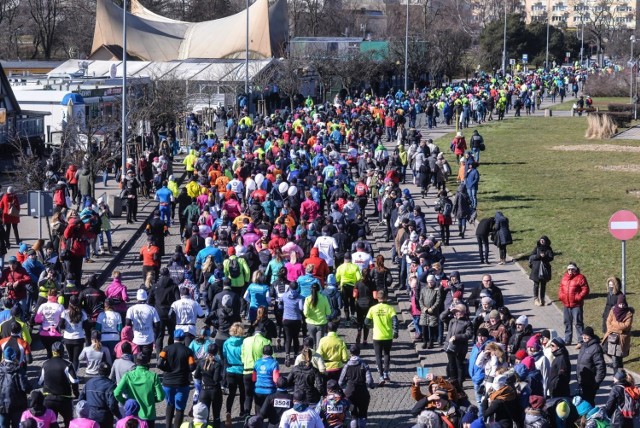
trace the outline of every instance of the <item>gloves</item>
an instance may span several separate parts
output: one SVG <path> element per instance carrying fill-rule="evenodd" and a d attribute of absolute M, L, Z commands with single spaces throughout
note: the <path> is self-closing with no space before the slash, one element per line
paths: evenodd
<path fill-rule="evenodd" d="M 397 339 L 399 335 L 398 332 L 399 331 L 394 331 L 393 335 L 393 339 Z"/>

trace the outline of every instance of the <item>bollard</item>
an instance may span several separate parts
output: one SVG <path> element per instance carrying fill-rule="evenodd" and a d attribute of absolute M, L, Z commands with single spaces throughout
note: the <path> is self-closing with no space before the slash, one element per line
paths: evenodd
<path fill-rule="evenodd" d="M 552 117 L 552 110 L 550 109 L 545 109 L 544 112 L 544 117 Z"/>

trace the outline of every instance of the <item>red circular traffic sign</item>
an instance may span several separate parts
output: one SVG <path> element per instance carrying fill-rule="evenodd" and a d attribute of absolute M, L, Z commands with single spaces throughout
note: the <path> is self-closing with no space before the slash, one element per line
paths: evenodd
<path fill-rule="evenodd" d="M 620 210 L 612 215 L 609 221 L 609 230 L 613 237 L 624 242 L 631 239 L 638 233 L 638 218 L 633 212 L 626 210 Z"/>

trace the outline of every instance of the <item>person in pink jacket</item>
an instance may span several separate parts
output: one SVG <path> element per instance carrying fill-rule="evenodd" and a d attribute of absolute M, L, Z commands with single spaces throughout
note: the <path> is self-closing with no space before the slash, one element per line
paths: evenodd
<path fill-rule="evenodd" d="M 121 281 L 121 275 L 120 271 L 114 270 L 112 274 L 112 281 L 105 291 L 106 298 L 111 299 L 114 303 L 112 309 L 120 314 L 122 319 L 125 319 L 127 308 L 127 303 L 129 299 L 126 286 Z"/>
<path fill-rule="evenodd" d="M 122 357 L 122 344 L 126 342 L 130 343 L 132 351 L 131 354 L 135 355 L 139 353 L 139 349 L 138 345 L 137 345 L 132 342 L 134 334 L 133 328 L 130 326 L 125 326 L 121 332 L 121 341 L 116 344 L 114 350 L 116 359 Z"/>
<path fill-rule="evenodd" d="M 69 425 L 69 428 L 100 428 L 100 424 L 93 420 L 88 418 L 89 414 L 89 409 L 84 400 L 79 400 L 75 406 L 76 418 L 72 420 Z"/>

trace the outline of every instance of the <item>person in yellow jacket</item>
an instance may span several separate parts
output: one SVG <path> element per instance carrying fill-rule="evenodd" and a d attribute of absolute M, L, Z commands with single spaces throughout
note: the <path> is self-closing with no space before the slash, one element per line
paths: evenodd
<path fill-rule="evenodd" d="M 320 340 L 317 351 L 325 363 L 327 376 L 328 379 L 339 380 L 340 375 L 343 367 L 347 362 L 349 358 L 347 347 L 343 339 L 337 335 L 337 331 L 339 323 L 335 322 L 331 322 L 328 326 L 329 331 L 327 335 Z"/>
<path fill-rule="evenodd" d="M 350 315 L 351 313 L 355 318 L 356 311 L 355 304 L 355 300 L 353 296 L 353 290 L 356 283 L 362 279 L 361 269 L 355 264 L 351 262 L 351 253 L 347 252 L 344 257 L 344 263 L 337 268 L 335 276 L 337 281 L 340 285 L 344 307 L 347 328 L 351 324 Z"/>
<path fill-rule="evenodd" d="M 195 150 L 191 149 L 189 153 L 185 158 L 183 161 L 183 163 L 185 166 L 187 174 L 187 179 L 189 179 L 193 176 L 197 159 L 196 153 Z"/>
<path fill-rule="evenodd" d="M 171 203 L 171 219 L 173 222 L 175 215 L 175 208 L 177 204 L 176 200 L 179 195 L 179 188 L 178 184 L 175 180 L 173 175 L 170 175 L 168 178 L 167 188 L 171 191 L 174 199 Z"/>
<path fill-rule="evenodd" d="M 201 185 L 197 182 L 195 177 L 192 177 L 190 181 L 186 184 L 187 194 L 193 199 L 194 199 L 201 195 Z"/>
<path fill-rule="evenodd" d="M 377 299 L 379 303 L 370 308 L 365 319 L 365 324 L 373 329 L 373 342 L 378 370 L 380 380 L 378 386 L 383 386 L 385 383 L 390 381 L 389 373 L 391 348 L 393 339 L 398 339 L 398 322 L 397 315 L 394 308 L 387 303 L 387 297 L 383 289 L 377 292 Z M 383 364 L 383 353 L 384 355 L 384 367 Z"/>
<path fill-rule="evenodd" d="M 244 339 L 241 350 L 241 358 L 243 365 L 243 381 L 245 389 L 246 398 L 244 404 L 244 410 L 247 414 L 251 413 L 254 397 L 255 386 L 252 375 L 256 361 L 263 357 L 263 353 L 265 345 L 271 345 L 271 341 L 263 335 L 263 331 L 261 328 L 257 328 L 254 335 Z"/>
<path fill-rule="evenodd" d="M 326 334 L 328 321 L 327 318 L 331 313 L 331 308 L 327 297 L 320 292 L 320 285 L 317 283 L 313 283 L 311 290 L 311 295 L 306 298 L 304 302 L 303 311 L 306 321 L 308 332 L 308 336 L 313 337 L 316 343 L 319 343 L 321 338 Z"/>

